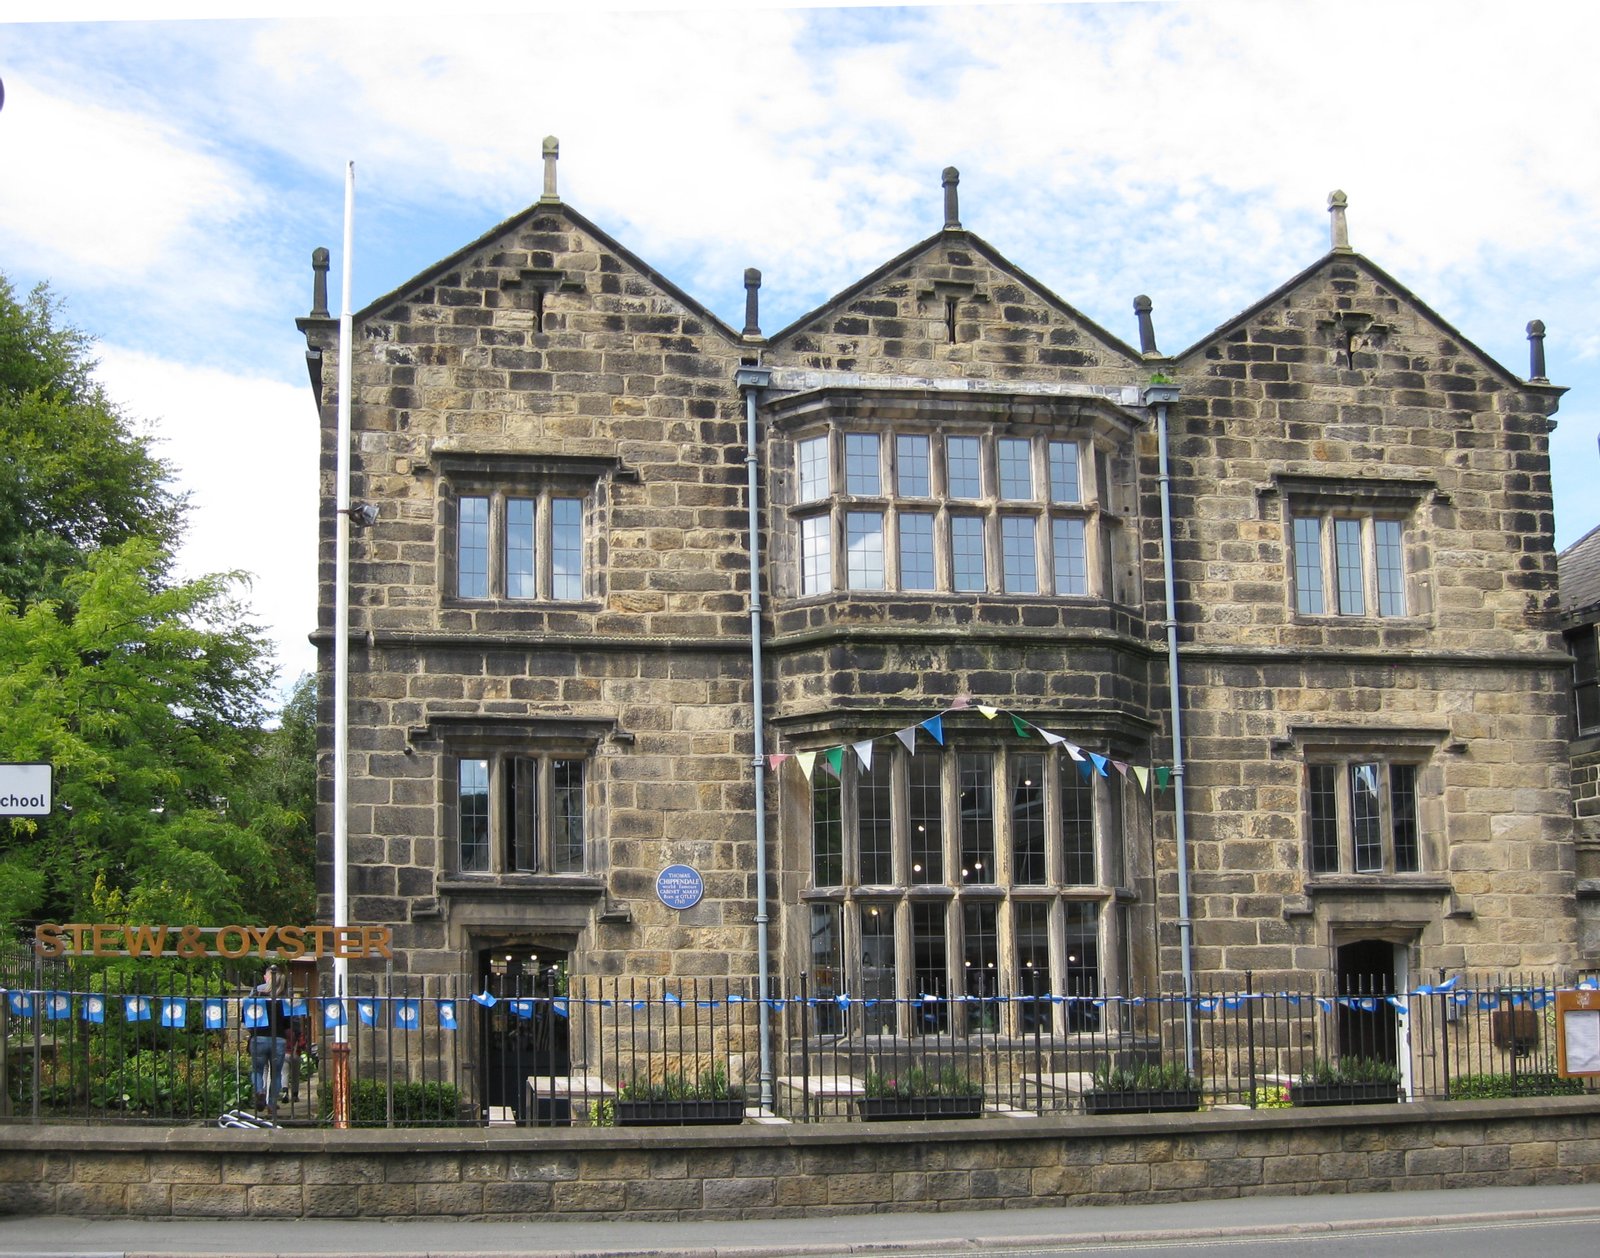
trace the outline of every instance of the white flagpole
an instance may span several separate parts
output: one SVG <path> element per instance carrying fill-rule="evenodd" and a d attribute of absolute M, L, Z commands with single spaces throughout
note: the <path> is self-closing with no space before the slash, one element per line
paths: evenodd
<path fill-rule="evenodd" d="M 335 634 L 334 651 L 334 719 L 333 926 L 337 929 L 349 926 L 348 879 L 348 732 L 350 463 L 352 366 L 351 261 L 353 231 L 354 161 L 346 163 L 337 397 Z M 335 1029 L 334 1058 L 334 1126 L 349 1126 L 348 1027 L 342 1019 Z M 334 995 L 342 1001 L 348 998 L 348 960 L 336 947 L 334 961 Z"/>

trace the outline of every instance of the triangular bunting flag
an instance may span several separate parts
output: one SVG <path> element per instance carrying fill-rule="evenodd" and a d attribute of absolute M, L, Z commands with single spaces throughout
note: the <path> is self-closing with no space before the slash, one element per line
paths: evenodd
<path fill-rule="evenodd" d="M 863 772 L 870 772 L 872 764 L 873 740 L 864 740 L 851 745 L 860 763 Z"/>
<path fill-rule="evenodd" d="M 1089 755 L 1095 769 L 1101 777 L 1108 777 L 1109 774 L 1107 766 L 1109 762 L 1107 758 L 1096 753 L 1091 752 Z"/>
<path fill-rule="evenodd" d="M 1063 736 L 1043 729 L 1038 729 L 1039 734 L 1048 745 L 1053 746 L 1063 744 L 1067 741 Z"/>
<path fill-rule="evenodd" d="M 837 747 L 829 748 L 823 754 L 823 759 L 826 765 L 835 777 L 842 778 L 842 770 L 844 750 L 842 745 Z"/>
<path fill-rule="evenodd" d="M 942 716 L 937 715 L 922 722 L 921 727 L 943 747 L 944 741 Z"/>
<path fill-rule="evenodd" d="M 1085 761 L 1085 756 L 1081 748 L 1077 745 L 1069 741 L 1064 740 L 1067 752 L 1073 760 L 1081 763 Z"/>
<path fill-rule="evenodd" d="M 976 709 L 986 718 L 991 720 L 995 719 L 998 714 L 998 709 L 988 705 L 978 704 Z"/>
<path fill-rule="evenodd" d="M 1166 766 L 1158 766 L 1155 771 L 1157 790 L 1160 791 L 1167 789 L 1170 783 L 1172 771 L 1170 767 Z"/>
<path fill-rule="evenodd" d="M 806 780 L 811 781 L 814 769 L 817 753 L 813 751 L 797 753 L 796 759 Z"/>
<path fill-rule="evenodd" d="M 895 732 L 896 736 L 911 754 L 915 754 L 915 743 L 916 725 Z"/>
<path fill-rule="evenodd" d="M 1147 793 L 1148 791 L 1149 770 L 1141 766 L 1133 766 L 1132 771 L 1141 791 Z"/>
<path fill-rule="evenodd" d="M 1014 731 L 1018 737 L 1027 738 L 1031 736 L 1030 729 L 1027 723 L 1014 714 L 1010 717 Z"/>
<path fill-rule="evenodd" d="M 1074 757 L 1078 762 L 1078 768 L 1082 777 L 1085 781 L 1089 781 L 1093 779 L 1095 771 L 1095 767 L 1090 760 L 1082 756 Z"/>
<path fill-rule="evenodd" d="M 1111 763 L 1117 770 L 1121 776 L 1126 777 L 1129 771 L 1129 765 L 1125 762 L 1113 760 Z"/>
<path fill-rule="evenodd" d="M 771 770 L 775 771 L 781 766 L 783 762 L 790 758 L 789 753 L 773 753 L 768 755 L 768 765 Z"/>

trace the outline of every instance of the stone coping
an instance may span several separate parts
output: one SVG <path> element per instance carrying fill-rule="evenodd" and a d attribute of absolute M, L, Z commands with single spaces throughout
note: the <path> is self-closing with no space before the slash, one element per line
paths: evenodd
<path fill-rule="evenodd" d="M 873 1124 L 869 1130 L 857 1123 L 773 1124 L 754 1122 L 721 1127 L 536 1128 L 360 1128 L 338 1131 L 328 1128 L 222 1129 L 207 1126 L 147 1127 L 39 1124 L 17 1121 L 0 1124 L 8 1153 L 276 1153 L 302 1155 L 486 1152 L 495 1153 L 716 1148 L 721 1149 L 956 1143 L 1058 1140 L 1069 1141 L 1304 1128 L 1308 1119 L 1300 1109 L 1212 1110 L 1190 1114 L 1046 1115 L 1024 1125 L 1007 1116 L 960 1120 Z M 1578 1096 L 1319 1107 L 1315 1119 L 1317 1127 L 1373 1128 L 1544 1119 L 1555 1121 L 1600 1115 L 1600 1093 Z"/>

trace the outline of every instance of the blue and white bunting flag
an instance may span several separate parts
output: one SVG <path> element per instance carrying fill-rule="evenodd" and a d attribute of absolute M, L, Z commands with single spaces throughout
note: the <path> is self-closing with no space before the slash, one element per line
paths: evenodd
<path fill-rule="evenodd" d="M 140 995 L 123 997 L 124 1014 L 125 1020 L 129 1022 L 150 1020 L 152 1015 L 150 998 Z"/>
<path fill-rule="evenodd" d="M 321 998 L 321 1007 L 324 1026 L 330 1028 L 345 1026 L 347 1021 L 345 1003 L 342 999 L 335 997 Z"/>
<path fill-rule="evenodd" d="M 439 1024 L 442 1029 L 453 1031 L 458 1027 L 455 1001 L 451 999 L 439 999 L 437 1003 L 437 1016 Z"/>
<path fill-rule="evenodd" d="M 1219 1002 L 1216 998 L 1206 997 L 1196 998 L 1195 1004 L 1198 1011 L 1204 1013 L 1212 1013 L 1217 1009 Z"/>
<path fill-rule="evenodd" d="M 269 1017 L 267 1001 L 260 998 L 252 997 L 241 1001 L 241 1021 L 243 1026 L 247 1028 L 254 1028 L 264 1026 L 268 1023 Z"/>
<path fill-rule="evenodd" d="M 480 993 L 474 994 L 471 999 L 480 1006 L 486 1008 L 493 1008 L 498 1002 L 498 998 L 492 994 L 486 989 Z"/>
<path fill-rule="evenodd" d="M 564 1018 L 569 1018 L 569 1012 L 568 1002 L 566 998 L 557 997 L 552 1000 L 551 1005 L 552 1011 L 558 1016 Z"/>
<path fill-rule="evenodd" d="M 293 997 L 282 1001 L 284 1015 L 290 1018 L 303 1018 L 309 1015 L 307 1000 L 303 997 Z"/>
<path fill-rule="evenodd" d="M 357 1012 L 361 1024 L 368 1027 L 380 1027 L 383 1025 L 380 1003 L 374 998 L 363 998 L 356 1001 Z"/>
<path fill-rule="evenodd" d="M 1479 993 L 1478 1002 L 1478 1008 L 1485 1010 L 1492 1010 L 1499 1007 L 1500 1001 L 1498 994 L 1491 992 Z"/>
<path fill-rule="evenodd" d="M 45 995 L 45 1014 L 48 1019 L 70 1019 L 72 1011 L 72 998 L 70 993 L 61 991 L 51 991 Z"/>
<path fill-rule="evenodd" d="M 181 1028 L 187 1026 L 187 999 L 182 997 L 167 997 L 162 1000 L 160 1022 L 162 1026 Z"/>
<path fill-rule="evenodd" d="M 663 1000 L 665 1004 L 676 1006 L 681 1006 L 684 1002 L 674 993 L 669 991 L 664 994 Z"/>
<path fill-rule="evenodd" d="M 420 1025 L 420 1002 L 413 999 L 404 999 L 393 1002 L 393 1020 L 396 1027 L 402 1029 L 413 1029 Z"/>
<path fill-rule="evenodd" d="M 203 1010 L 203 1022 L 206 1029 L 211 1030 L 225 1029 L 227 1022 L 227 1000 L 213 997 L 204 999 Z"/>
<path fill-rule="evenodd" d="M 1398 1011 L 1398 1014 L 1403 1016 L 1409 1013 L 1408 1006 L 1405 999 L 1397 995 L 1391 995 L 1387 997 L 1387 1002 Z"/>
<path fill-rule="evenodd" d="M 8 1002 L 13 1016 L 24 1017 L 31 1016 L 34 1009 L 34 993 L 20 990 L 13 990 L 8 993 Z"/>
<path fill-rule="evenodd" d="M 81 1017 L 83 1021 L 99 1024 L 104 1022 L 105 1016 L 105 999 L 102 995 L 90 994 L 83 998 L 81 1010 Z"/>
<path fill-rule="evenodd" d="M 532 1019 L 534 1009 L 534 1000 L 527 998 L 519 998 L 508 1001 L 508 1008 L 513 1015 L 520 1019 Z"/>

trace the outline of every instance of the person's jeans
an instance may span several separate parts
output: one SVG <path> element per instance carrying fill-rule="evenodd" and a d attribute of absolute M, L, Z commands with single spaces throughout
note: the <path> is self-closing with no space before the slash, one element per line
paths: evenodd
<path fill-rule="evenodd" d="M 281 1036 L 273 1037 L 258 1035 L 250 1039 L 253 1087 L 257 1097 L 262 1098 L 269 1112 L 275 1111 L 282 1086 L 282 1073 L 286 1049 L 286 1039 Z"/>

